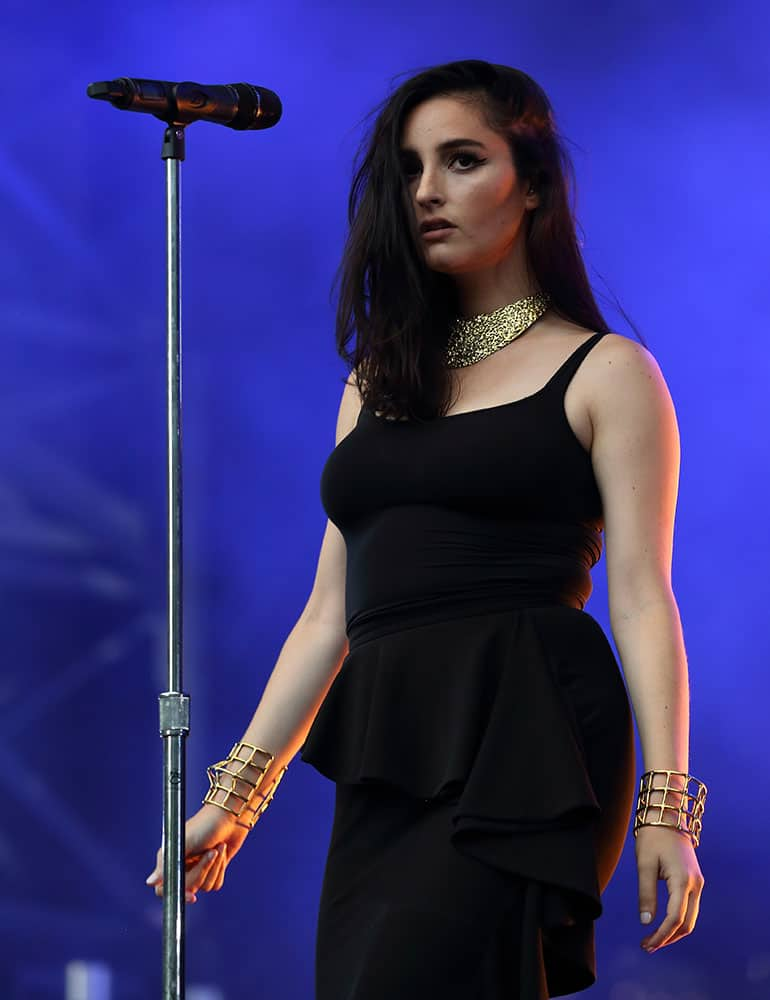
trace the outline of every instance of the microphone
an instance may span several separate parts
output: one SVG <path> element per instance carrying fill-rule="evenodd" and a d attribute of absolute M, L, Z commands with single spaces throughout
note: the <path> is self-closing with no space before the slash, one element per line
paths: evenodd
<path fill-rule="evenodd" d="M 282 113 L 282 104 L 277 94 L 266 88 L 244 83 L 217 85 L 203 85 L 192 82 L 172 82 L 121 77 L 111 81 L 91 83 L 87 88 L 87 95 L 95 99 L 108 101 L 118 109 L 149 113 L 169 124 L 188 124 L 198 120 L 214 122 L 238 130 L 267 129 L 278 123 Z"/>

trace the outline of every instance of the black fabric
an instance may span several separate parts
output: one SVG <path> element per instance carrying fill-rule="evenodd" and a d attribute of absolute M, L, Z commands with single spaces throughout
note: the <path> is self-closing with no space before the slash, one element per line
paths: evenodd
<path fill-rule="evenodd" d="M 425 975 L 436 995 L 449 997 L 458 980 L 453 962 L 439 958 L 453 938 L 460 948 L 467 883 L 478 880 L 474 943 L 467 953 L 467 997 L 483 1000 L 542 1000 L 583 990 L 596 980 L 594 922 L 602 913 L 600 897 L 619 861 L 631 816 L 636 781 L 631 709 L 618 664 L 600 624 L 584 610 L 592 587 L 590 572 L 602 554 L 602 505 L 589 457 L 565 419 L 563 396 L 575 371 L 601 333 L 580 345 L 541 390 L 523 399 L 422 424 L 387 420 L 367 411 L 327 460 L 320 482 L 324 507 L 345 538 L 347 552 L 346 611 L 349 651 L 307 735 L 300 757 L 338 784 L 335 817 L 319 914 L 317 1000 L 375 1000 L 373 981 L 397 983 L 402 998 L 426 996 Z M 446 865 L 447 886 L 429 876 L 433 862 Z M 398 921 L 408 908 L 411 934 L 399 936 Z M 422 948 L 428 964 L 416 967 L 409 950 Z M 376 972 L 390 952 L 390 980 Z M 425 865 L 426 889 L 414 878 Z M 398 836 L 389 841 L 395 808 Z"/>
<path fill-rule="evenodd" d="M 334 818 L 320 901 L 316 954 L 316 996 L 338 1000 L 427 1000 L 508 1000 L 517 994 L 521 956 L 510 953 L 510 942 L 521 939 L 529 883 L 515 875 L 503 873 L 456 850 L 451 843 L 452 800 L 417 800 L 388 786 L 337 784 Z"/>

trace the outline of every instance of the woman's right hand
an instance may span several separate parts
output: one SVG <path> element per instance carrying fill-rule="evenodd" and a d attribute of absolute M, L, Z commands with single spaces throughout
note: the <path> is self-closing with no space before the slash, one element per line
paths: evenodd
<path fill-rule="evenodd" d="M 238 851 L 249 832 L 245 826 L 238 825 L 234 815 L 215 805 L 206 804 L 185 823 L 185 885 L 186 901 L 195 903 L 197 891 L 217 891 L 222 888 L 226 867 Z M 153 886 L 156 896 L 161 897 L 163 893 L 163 862 L 162 844 L 157 853 L 155 866 L 146 883 Z"/>

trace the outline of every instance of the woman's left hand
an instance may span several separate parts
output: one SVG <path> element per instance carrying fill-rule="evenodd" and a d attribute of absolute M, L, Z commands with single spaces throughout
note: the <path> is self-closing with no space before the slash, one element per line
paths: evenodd
<path fill-rule="evenodd" d="M 649 954 L 661 947 L 671 944 L 692 932 L 698 916 L 701 895 L 705 882 L 689 835 L 666 826 L 644 826 L 638 829 L 635 844 L 639 881 L 639 913 L 648 912 L 654 921 L 656 913 L 658 878 L 666 881 L 669 896 L 665 919 L 655 932 L 642 940 L 641 945 Z"/>

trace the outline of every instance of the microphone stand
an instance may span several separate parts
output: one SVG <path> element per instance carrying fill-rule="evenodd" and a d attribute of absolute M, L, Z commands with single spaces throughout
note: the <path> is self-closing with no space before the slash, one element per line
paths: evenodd
<path fill-rule="evenodd" d="M 180 163 L 185 157 L 185 124 L 172 123 L 165 129 L 161 157 L 166 163 L 167 342 L 166 401 L 167 405 L 168 599 L 167 690 L 159 694 L 160 734 L 164 743 L 163 765 L 164 783 L 163 808 L 163 1000 L 183 1000 L 185 991 L 184 813 L 186 781 L 185 739 L 189 732 L 189 696 L 182 693 L 182 486 L 181 389 L 181 338 Z"/>
<path fill-rule="evenodd" d="M 121 77 L 116 80 L 93 83 L 86 88 L 89 97 L 109 101 L 117 108 L 152 113 L 166 123 L 161 156 L 166 162 L 167 326 L 167 363 L 168 603 L 167 690 L 159 693 L 159 732 L 164 742 L 163 765 L 163 1000 L 184 1000 L 185 957 L 184 816 L 186 781 L 185 739 L 189 733 L 190 697 L 182 692 L 182 448 L 181 425 L 181 342 L 180 161 L 185 159 L 185 128 L 190 122 L 207 118 L 238 130 L 264 129 L 275 125 L 283 112 L 280 99 L 273 91 L 243 83 L 211 87 L 191 82 L 174 83 Z"/>

